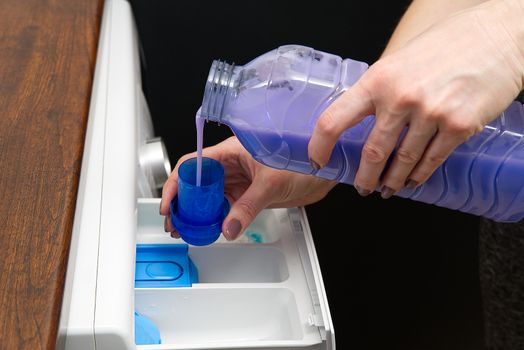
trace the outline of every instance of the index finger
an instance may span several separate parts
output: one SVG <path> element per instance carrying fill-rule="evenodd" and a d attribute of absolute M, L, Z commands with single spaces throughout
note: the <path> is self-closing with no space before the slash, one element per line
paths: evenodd
<path fill-rule="evenodd" d="M 317 170 L 328 163 L 331 153 L 340 135 L 347 129 L 355 125 L 369 115 L 373 113 L 374 107 L 370 93 L 361 85 L 360 80 L 337 99 L 322 113 L 317 122 L 308 146 L 308 154 L 313 167 Z"/>

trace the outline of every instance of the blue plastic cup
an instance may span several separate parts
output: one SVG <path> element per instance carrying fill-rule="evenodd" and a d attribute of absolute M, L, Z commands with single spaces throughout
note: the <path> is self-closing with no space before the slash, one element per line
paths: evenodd
<path fill-rule="evenodd" d="M 219 162 L 213 159 L 204 157 L 202 160 L 202 167 L 201 186 L 196 186 L 196 180 L 197 158 L 192 158 L 187 160 L 181 164 L 178 170 L 178 193 L 171 203 L 171 218 L 173 225 L 179 233 L 181 237 L 186 243 L 199 246 L 208 245 L 217 240 L 220 235 L 222 223 L 229 210 L 230 206 L 227 200 L 224 196 L 224 168 Z"/>

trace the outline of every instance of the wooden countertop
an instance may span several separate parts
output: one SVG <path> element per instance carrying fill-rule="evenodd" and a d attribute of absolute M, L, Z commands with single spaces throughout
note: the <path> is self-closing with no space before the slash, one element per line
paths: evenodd
<path fill-rule="evenodd" d="M 0 245 L 0 349 L 54 349 L 57 333 L 81 162 L 103 1 L 96 0 L 1 0 L 0 5 Z"/>

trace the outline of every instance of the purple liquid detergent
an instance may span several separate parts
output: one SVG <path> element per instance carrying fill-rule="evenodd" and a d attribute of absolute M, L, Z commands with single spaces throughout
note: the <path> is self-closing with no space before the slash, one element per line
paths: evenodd
<path fill-rule="evenodd" d="M 202 158 L 203 140 L 203 136 L 205 119 L 201 117 L 201 109 L 199 109 L 196 114 L 195 123 L 196 121 L 197 141 L 197 158 L 196 181 L 196 186 L 201 186 L 202 170 Z"/>
<path fill-rule="evenodd" d="M 274 168 L 289 170 L 353 185 L 363 145 L 374 124 L 374 116 L 369 116 L 360 123 L 344 132 L 335 146 L 329 162 L 324 168 L 314 171 L 309 162 L 307 148 L 314 127 L 321 112 L 343 92 L 353 85 L 368 68 L 367 64 L 297 45 L 288 45 L 269 52 L 241 67 L 214 60 L 209 74 L 199 119 L 207 119 L 228 125 L 251 155 L 261 163 Z M 524 216 L 524 109 L 522 104 L 514 101 L 505 112 L 480 132 L 458 147 L 424 184 L 412 190 L 404 189 L 397 193 L 398 196 L 490 218 L 501 222 L 517 222 Z"/>

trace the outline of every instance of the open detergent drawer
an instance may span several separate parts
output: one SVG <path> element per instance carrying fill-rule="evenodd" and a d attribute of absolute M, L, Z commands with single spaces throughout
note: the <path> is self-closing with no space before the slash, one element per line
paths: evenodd
<path fill-rule="evenodd" d="M 220 239 L 210 246 L 185 248 L 191 261 L 172 261 L 168 259 L 151 265 L 136 250 L 146 244 L 155 255 L 163 245 L 184 244 L 163 231 L 163 218 L 158 214 L 159 200 L 154 175 L 158 168 L 144 161 L 143 154 L 150 156 L 150 140 L 155 140 L 150 116 L 141 88 L 138 43 L 130 4 L 124 0 L 105 0 L 77 200 L 57 343 L 57 349 L 78 350 L 181 349 L 335 349 L 334 334 L 319 267 L 305 212 L 302 208 L 264 210 L 240 240 L 231 243 Z M 161 344 L 139 345 L 135 344 L 135 325 L 154 339 L 151 329 L 157 330 Z M 178 274 L 190 272 L 181 279 Z"/>
<path fill-rule="evenodd" d="M 135 307 L 137 312 L 151 320 L 158 328 L 162 344 L 155 345 L 139 345 L 138 349 L 268 349 L 279 348 L 334 349 L 334 335 L 318 263 L 304 210 L 300 208 L 287 209 L 264 210 L 238 241 L 228 242 L 221 237 L 216 243 L 205 247 L 189 246 L 188 253 L 198 272 L 198 281 L 190 286 L 174 287 L 135 287 Z M 159 199 L 140 199 L 138 207 L 138 224 L 137 243 L 139 248 L 160 245 L 184 244 L 181 240 L 173 239 L 163 231 L 163 219 L 158 214 Z"/>

